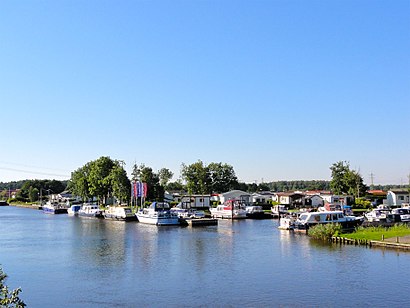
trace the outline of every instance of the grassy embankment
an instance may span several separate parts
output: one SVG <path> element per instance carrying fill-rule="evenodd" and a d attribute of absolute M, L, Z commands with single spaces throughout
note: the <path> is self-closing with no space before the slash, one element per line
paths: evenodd
<path fill-rule="evenodd" d="M 387 228 L 383 227 L 366 227 L 368 228 L 361 227 L 357 228 L 355 232 L 351 233 L 343 233 L 339 235 L 342 237 L 351 239 L 364 240 L 373 240 L 380 241 L 384 237 L 385 239 L 410 235 L 410 227 L 405 224 L 399 224 L 392 227 Z"/>

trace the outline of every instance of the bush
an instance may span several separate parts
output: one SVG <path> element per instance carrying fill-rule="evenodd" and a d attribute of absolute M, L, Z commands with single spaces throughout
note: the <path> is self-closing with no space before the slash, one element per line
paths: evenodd
<path fill-rule="evenodd" d="M 328 240 L 334 236 L 338 236 L 341 232 L 342 228 L 340 224 L 326 223 L 328 224 L 318 224 L 309 228 L 308 235 L 316 239 L 327 240 Z"/>
<path fill-rule="evenodd" d="M 20 287 L 14 290 L 10 291 L 9 291 L 7 286 L 3 283 L 7 277 L 7 276 L 0 267 L 0 307 L 4 307 L 9 308 L 13 307 L 17 308 L 24 307 L 27 305 L 19 298 L 19 294 L 21 291 Z"/>

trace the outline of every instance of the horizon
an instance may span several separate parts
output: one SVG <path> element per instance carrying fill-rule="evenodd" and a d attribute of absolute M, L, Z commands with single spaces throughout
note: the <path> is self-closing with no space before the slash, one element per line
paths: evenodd
<path fill-rule="evenodd" d="M 0 101 L 2 105 L 2 133 L 3 149 L 0 155 L 0 182 L 39 177 L 70 178 L 71 172 L 102 156 L 125 161 L 128 175 L 134 163 L 147 165 L 155 171 L 167 167 L 178 178 L 181 164 L 220 162 L 232 165 L 239 180 L 246 183 L 301 179 L 331 179 L 330 165 L 339 161 L 349 161 L 350 168 L 359 171 L 366 185 L 401 185 L 410 181 L 408 126 L 410 110 L 410 1 L 364 0 L 328 1 L 319 0 L 235 1 L 163 1 L 23 1 L 0 2 L 1 47 L 0 52 Z"/>

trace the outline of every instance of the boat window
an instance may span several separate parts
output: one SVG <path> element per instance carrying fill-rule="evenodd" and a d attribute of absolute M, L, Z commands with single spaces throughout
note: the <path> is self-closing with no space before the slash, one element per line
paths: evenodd
<path fill-rule="evenodd" d="M 315 221 L 319 222 L 320 220 L 320 215 L 317 215 L 314 217 Z"/>
<path fill-rule="evenodd" d="M 343 218 L 343 214 L 341 213 L 339 213 L 338 216 L 339 218 Z"/>
<path fill-rule="evenodd" d="M 336 214 L 331 215 L 333 216 L 332 219 L 334 220 L 338 220 L 338 216 L 337 218 L 338 215 Z"/>
<path fill-rule="evenodd" d="M 328 214 L 326 216 L 326 221 L 330 221 L 331 220 L 331 216 L 332 215 Z"/>

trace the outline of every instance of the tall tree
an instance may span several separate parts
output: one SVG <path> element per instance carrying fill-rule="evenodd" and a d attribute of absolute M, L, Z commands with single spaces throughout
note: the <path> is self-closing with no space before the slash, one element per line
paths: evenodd
<path fill-rule="evenodd" d="M 234 189 L 238 185 L 238 181 L 233 167 L 227 164 L 219 163 L 210 163 L 207 168 L 208 168 L 209 177 L 211 184 L 212 192 L 220 193 L 228 191 Z"/>
<path fill-rule="evenodd" d="M 189 165 L 181 164 L 181 174 L 182 178 L 186 181 L 186 186 L 189 194 L 206 194 L 211 192 L 211 188 L 212 186 L 208 168 L 204 164 L 200 159 L 195 163 Z"/>
<path fill-rule="evenodd" d="M 339 161 L 339 162 L 333 164 L 330 168 L 332 172 L 332 179 L 330 183 L 330 187 L 334 193 L 339 195 L 346 194 L 353 195 L 357 197 L 363 196 L 366 193 L 367 187 L 363 182 L 363 179 L 358 171 L 351 170 L 348 162 Z"/>
<path fill-rule="evenodd" d="M 173 174 L 169 169 L 165 168 L 161 168 L 158 172 L 158 174 L 160 181 L 160 185 L 164 187 L 165 188 L 170 180 L 172 179 L 173 175 Z"/>

